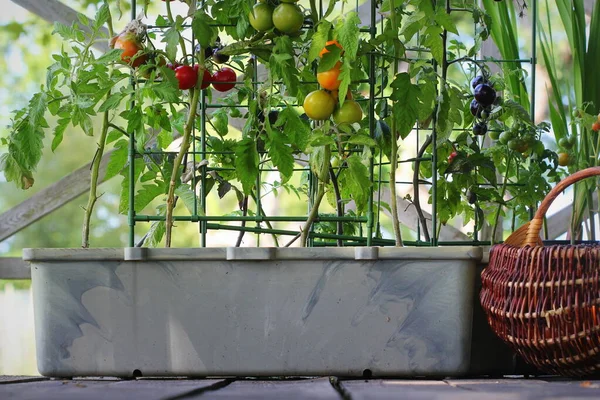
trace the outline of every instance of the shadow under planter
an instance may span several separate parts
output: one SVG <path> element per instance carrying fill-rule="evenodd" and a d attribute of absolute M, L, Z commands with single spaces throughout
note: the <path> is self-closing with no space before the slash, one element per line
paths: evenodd
<path fill-rule="evenodd" d="M 471 333 L 475 276 L 482 251 L 475 247 L 424 248 L 349 248 L 328 248 L 68 249 L 25 249 L 22 257 L 31 263 L 38 366 L 41 375 L 60 377 L 85 376 L 303 376 L 328 375 L 349 376 L 456 376 L 469 373 L 471 351 Z"/>

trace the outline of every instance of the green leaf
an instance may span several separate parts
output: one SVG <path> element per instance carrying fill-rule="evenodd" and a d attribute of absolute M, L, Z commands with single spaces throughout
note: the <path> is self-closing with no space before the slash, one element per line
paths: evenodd
<path fill-rule="evenodd" d="M 155 184 L 143 185 L 141 189 L 136 193 L 134 203 L 135 211 L 140 212 L 152 201 L 157 197 L 165 193 L 165 184 L 159 181 L 163 185 L 159 184 Z"/>
<path fill-rule="evenodd" d="M 278 127 L 282 126 L 288 137 L 291 144 L 301 151 L 305 150 L 311 130 L 309 126 L 303 121 L 292 107 L 288 106 L 280 112 L 276 126 Z"/>
<path fill-rule="evenodd" d="M 23 123 L 19 127 L 15 133 L 14 142 L 18 147 L 18 155 L 13 153 L 13 155 L 21 167 L 27 169 L 35 169 L 36 166 L 41 158 L 43 146 L 43 132 L 38 128 L 34 127 L 29 124 Z"/>
<path fill-rule="evenodd" d="M 107 3 L 105 1 L 98 10 L 96 14 L 94 24 L 94 28 L 97 30 L 101 28 L 105 23 L 107 23 L 110 17 L 110 11 Z"/>
<path fill-rule="evenodd" d="M 334 45 L 327 46 L 330 51 L 324 54 L 320 59 L 318 67 L 317 72 L 325 72 L 331 70 L 339 62 L 341 53 L 341 49 Z"/>
<path fill-rule="evenodd" d="M 316 132 L 311 135 L 308 142 L 309 146 L 314 147 L 322 146 L 327 145 L 335 145 L 335 141 L 332 136 L 328 135 L 325 134 L 319 131 L 320 132 Z"/>
<path fill-rule="evenodd" d="M 397 75 L 391 85 L 393 90 L 390 97 L 394 102 L 393 107 L 396 124 L 396 129 L 402 139 L 406 138 L 412 129 L 418 116 L 418 100 L 420 91 L 417 85 L 412 84 L 409 74 L 405 72 Z"/>
<path fill-rule="evenodd" d="M 441 64 L 443 61 L 443 56 L 444 50 L 443 45 L 443 41 L 441 36 L 442 30 L 439 26 L 432 25 L 427 28 L 425 32 L 427 36 L 424 41 L 423 44 L 431 50 L 432 55 L 437 62 Z"/>
<path fill-rule="evenodd" d="M 376 147 L 377 143 L 374 139 L 369 136 L 365 134 L 358 134 L 358 133 L 351 136 L 350 137 L 347 142 L 351 144 L 364 145 L 370 147 Z"/>
<path fill-rule="evenodd" d="M 22 187 L 21 182 L 22 172 L 21 168 L 15 158 L 9 153 L 5 153 L 0 155 L 0 171 L 3 171 L 6 181 L 10 182 L 14 182 L 18 187 Z"/>
<path fill-rule="evenodd" d="M 216 33 L 214 29 L 210 26 L 211 19 L 206 14 L 203 10 L 198 10 L 194 15 L 192 22 L 192 30 L 196 39 L 200 44 L 202 48 L 206 48 L 212 44 L 216 38 Z"/>
<path fill-rule="evenodd" d="M 190 214 L 194 214 L 194 212 L 198 212 L 199 209 L 200 211 L 199 200 L 189 184 L 181 184 L 175 189 L 175 193 L 183 202 Z M 194 211 L 194 206 L 196 207 L 196 211 Z"/>
<path fill-rule="evenodd" d="M 123 100 L 124 96 L 122 93 L 114 93 L 109 96 L 99 108 L 98 111 L 101 112 L 105 112 L 112 109 L 116 109 L 119 105 L 122 100 Z"/>
<path fill-rule="evenodd" d="M 162 42 L 166 43 L 166 51 L 168 58 L 172 60 L 176 58 L 178 43 L 179 45 L 180 33 L 176 28 L 172 27 L 165 32 L 163 37 Z"/>
<path fill-rule="evenodd" d="M 59 22 L 55 22 L 54 25 L 54 29 L 51 34 L 53 34 L 57 33 L 58 34 L 66 41 L 68 41 L 75 40 L 76 36 L 76 32 L 74 28 L 63 24 Z"/>
<path fill-rule="evenodd" d="M 238 180 L 242 183 L 244 194 L 250 194 L 255 185 L 258 174 L 259 155 L 258 154 L 255 141 L 251 138 L 247 137 L 238 142 L 235 149 L 235 164 Z"/>
<path fill-rule="evenodd" d="M 280 134 L 271 130 L 268 137 L 269 139 L 268 153 L 271 158 L 273 164 L 280 172 L 282 183 L 286 183 L 291 177 L 293 173 L 294 163 L 294 159 L 292 153 L 292 149 L 284 143 Z"/>
<path fill-rule="evenodd" d="M 152 248 L 159 246 L 166 232 L 166 223 L 163 219 L 163 221 L 153 221 L 145 239 L 144 244 Z"/>
<path fill-rule="evenodd" d="M 357 54 L 359 43 L 359 25 L 361 21 L 357 13 L 353 11 L 354 12 L 347 13 L 345 17 L 336 27 L 334 35 L 337 37 L 345 52 L 345 57 L 351 60 L 355 60 Z"/>
<path fill-rule="evenodd" d="M 71 121 L 71 120 L 70 116 L 66 118 L 62 118 L 58 120 L 53 133 L 54 137 L 52 142 L 51 147 L 52 152 L 54 152 L 57 147 L 59 146 L 63 139 L 64 132 Z"/>
<path fill-rule="evenodd" d="M 120 60 L 121 54 L 123 51 L 120 49 L 111 49 L 105 53 L 95 61 L 98 63 L 105 64 L 110 64 Z"/>
<path fill-rule="evenodd" d="M 308 57 L 308 61 L 310 62 L 318 58 L 320 52 L 325 46 L 328 40 L 332 25 L 329 21 L 321 20 L 318 25 L 316 31 L 313 35 L 311 39 L 311 44 L 309 50 Z"/>
<path fill-rule="evenodd" d="M 167 81 L 163 81 L 157 84 L 152 85 L 152 90 L 155 95 L 160 99 L 166 102 L 176 102 L 180 100 L 180 92 L 176 86 Z"/>
<path fill-rule="evenodd" d="M 533 123 L 528 112 L 521 104 L 509 99 L 503 102 L 503 107 L 505 110 L 506 114 L 526 123 L 532 125 Z"/>
<path fill-rule="evenodd" d="M 338 91 L 339 104 L 340 108 L 343 105 L 347 95 L 348 89 L 352 81 L 351 74 L 352 70 L 352 66 L 350 62 L 346 62 L 342 64 L 340 75 L 337 79 L 341 81 Z"/>
<path fill-rule="evenodd" d="M 366 207 L 372 183 L 369 178 L 369 172 L 367 167 L 362 162 L 358 155 L 352 155 L 345 160 L 348 167 L 343 173 L 344 175 L 344 181 L 357 206 L 357 213 L 361 214 Z"/>
<path fill-rule="evenodd" d="M 128 158 L 128 139 L 121 139 L 115 143 L 115 148 L 112 152 L 110 156 L 106 171 L 105 178 L 103 179 L 108 180 L 117 175 L 124 169 L 127 164 Z"/>
<path fill-rule="evenodd" d="M 437 144 L 439 145 L 447 140 L 452 130 L 453 126 L 449 118 L 450 109 L 451 105 L 450 97 L 446 86 L 444 86 L 440 95 L 438 99 L 438 107 L 436 116 L 437 130 Z"/>
<path fill-rule="evenodd" d="M 435 21 L 445 29 L 449 32 L 453 33 L 458 35 L 459 33 L 453 20 L 451 16 L 446 11 L 443 7 L 437 9 L 435 17 Z"/>
<path fill-rule="evenodd" d="M 47 96 L 45 92 L 41 92 L 35 94 L 32 98 L 29 103 L 29 123 L 33 126 L 39 125 L 44 116 L 46 109 L 47 100 Z"/>

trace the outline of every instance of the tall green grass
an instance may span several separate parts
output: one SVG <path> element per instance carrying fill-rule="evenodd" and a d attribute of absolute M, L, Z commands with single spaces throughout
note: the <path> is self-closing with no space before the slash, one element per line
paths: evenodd
<path fill-rule="evenodd" d="M 596 3 L 591 13 L 588 26 L 583 0 L 545 0 L 546 11 L 539 21 L 539 40 L 542 57 L 550 80 L 548 109 L 553 130 L 557 143 L 562 137 L 577 137 L 575 148 L 570 152 L 575 161 L 569 168 L 570 172 L 597 165 L 599 152 L 598 133 L 590 129 L 591 122 L 600 109 L 600 78 L 597 71 L 600 64 L 600 6 Z M 573 214 L 571 226 L 573 238 L 580 238 L 582 231 L 582 224 L 586 217 L 590 216 L 589 237 L 595 238 L 593 218 L 597 211 L 592 210 L 592 193 L 595 187 L 594 182 L 588 180 L 576 184 L 573 206 Z M 571 53 L 572 66 L 570 70 L 565 68 L 565 64 L 555 52 L 557 45 L 555 38 L 560 34 L 565 34 Z M 557 27 L 556 19 L 551 10 L 556 10 L 562 26 Z M 582 115 L 572 115 L 572 109 L 584 111 Z"/>

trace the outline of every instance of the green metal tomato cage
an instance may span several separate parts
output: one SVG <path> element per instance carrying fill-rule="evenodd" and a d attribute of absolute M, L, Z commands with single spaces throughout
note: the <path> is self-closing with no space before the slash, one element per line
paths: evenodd
<path fill-rule="evenodd" d="M 308 167 L 295 166 L 294 173 L 308 173 L 309 199 L 306 216 L 269 216 L 262 213 L 260 175 L 277 169 L 260 167 L 256 187 L 255 216 L 207 215 L 206 173 L 216 169 L 201 164 L 198 169 L 201 181 L 197 182 L 194 176 L 191 183 L 193 188 L 200 182 L 200 191 L 194 190 L 194 207 L 191 215 L 174 215 L 173 222 L 194 222 L 199 224 L 200 246 L 205 247 L 210 245 L 207 241 L 207 233 L 211 230 L 223 230 L 294 237 L 298 235 L 298 231 L 263 227 L 264 223 L 279 222 L 305 222 L 311 205 L 315 201 L 317 178 Z M 394 239 L 375 237 L 376 225 L 380 223 L 381 207 L 376 207 L 382 196 L 382 186 L 388 183 L 382 176 L 383 167 L 390 164 L 383 161 L 380 151 L 377 161 L 372 155 L 369 168 L 370 181 L 376 183 L 369 196 L 366 215 L 348 216 L 339 216 L 320 215 L 315 222 L 342 222 L 358 224 L 358 235 L 341 235 L 315 232 L 315 223 L 309 236 L 309 246 L 335 246 L 340 239 L 347 246 L 394 246 Z M 437 136 L 434 111 L 431 128 L 414 127 L 415 135 L 414 149 L 419 149 L 423 142 L 421 133 L 426 132 L 431 135 L 432 156 L 414 157 L 398 160 L 398 164 L 419 161 L 431 161 L 431 180 L 418 179 L 416 190 L 423 184 L 431 188 L 431 204 L 432 232 L 430 240 L 421 240 L 422 224 L 417 222 L 416 241 L 404 241 L 404 245 L 419 246 L 458 245 L 489 245 L 490 241 L 481 241 L 478 237 L 478 229 L 473 230 L 473 241 L 439 241 L 435 232 L 438 225 L 437 174 Z M 128 157 L 129 199 L 128 221 L 129 227 L 129 246 L 135 246 L 136 225 L 142 222 L 165 221 L 165 216 L 139 214 L 135 213 L 135 157 L 167 152 L 148 151 L 140 152 L 136 149 L 135 142 L 130 136 Z M 203 160 L 216 153 L 207 147 L 207 110 L 233 106 L 209 103 L 204 89 L 200 96 L 200 127 L 196 126 L 192 135 L 191 148 L 188 154 L 196 171 L 198 163 L 196 156 Z M 533 0 L 530 5 L 531 22 L 531 58 L 505 59 L 489 57 L 474 59 L 481 63 L 512 63 L 520 68 L 521 64 L 531 64 L 529 79 L 530 116 L 535 114 L 535 84 L 537 1 Z M 386 98 L 383 91 L 376 96 L 378 60 L 382 56 L 373 52 L 369 54 L 369 68 L 368 79 L 354 83 L 368 84 L 367 112 L 364 118 L 368 118 L 368 125 L 372 138 L 376 128 L 375 102 L 368 99 L 382 100 Z M 413 60 L 424 59 L 431 63 L 441 76 L 445 78 L 451 63 L 447 62 L 448 32 L 444 29 L 443 39 L 444 62 L 439 65 L 431 56 L 429 50 L 419 47 L 419 34 L 417 34 L 417 45 L 406 49 L 416 56 Z M 373 39 L 383 30 L 385 20 L 377 21 L 379 1 L 370 1 L 370 25 L 359 30 L 367 37 Z M 464 6 L 471 0 L 465 0 L 462 7 L 456 7 L 451 0 L 442 0 L 448 14 L 453 15 L 472 11 Z M 252 81 L 255 90 L 260 83 L 256 74 L 258 63 L 254 57 L 254 75 Z M 255 222 L 256 227 L 228 225 L 224 222 Z M 132 0 L 131 19 L 136 18 L 138 9 L 136 0 Z M 323 0 L 317 0 L 319 18 L 323 16 Z M 396 181 L 397 185 L 415 185 L 412 181 Z M 358 12 L 360 3 L 356 0 L 353 9 Z M 401 148 L 411 145 L 405 141 L 400 144 Z M 198 3 L 204 8 L 205 0 Z M 239 108 L 246 108 L 245 104 L 239 104 Z M 453 132 L 465 130 L 453 128 Z M 218 29 L 226 25 L 217 25 Z"/>

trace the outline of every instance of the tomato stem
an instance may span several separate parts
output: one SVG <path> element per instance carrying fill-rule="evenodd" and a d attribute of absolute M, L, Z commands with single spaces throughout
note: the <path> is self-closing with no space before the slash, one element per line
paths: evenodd
<path fill-rule="evenodd" d="M 396 185 L 396 173 L 398 157 L 398 140 L 396 128 L 396 121 L 394 107 L 392 107 L 391 132 L 391 153 L 389 182 L 391 198 L 391 214 L 396 247 L 402 247 L 403 243 L 401 234 L 397 200 Z M 390 18 L 393 32 L 397 32 L 397 18 L 395 5 L 393 3 L 390 9 L 391 13 Z M 397 40 L 394 40 L 394 59 L 398 58 L 400 53 Z M 393 76 L 395 77 L 398 73 L 398 63 L 396 60 L 393 64 Z M 418 187 L 413 189 L 418 191 Z"/>
<path fill-rule="evenodd" d="M 200 90 L 195 88 L 189 89 L 192 93 L 192 98 L 186 123 L 179 151 L 174 162 L 168 191 L 166 217 L 166 247 L 171 247 L 173 220 L 173 210 L 175 205 L 174 194 L 176 187 L 176 180 L 179 179 L 178 175 L 180 164 L 182 163 L 184 155 L 187 153 L 190 145 L 190 140 L 199 99 Z"/>
<path fill-rule="evenodd" d="M 331 149 L 330 145 L 325 145 L 324 148 L 323 163 L 320 170 L 317 175 L 319 182 L 317 196 L 313 204 L 306 221 L 302 229 L 300 240 L 300 247 L 306 247 L 309 233 L 312 225 L 318 216 L 319 207 L 325 194 L 325 186 L 329 180 L 329 173 L 331 153 Z"/>

